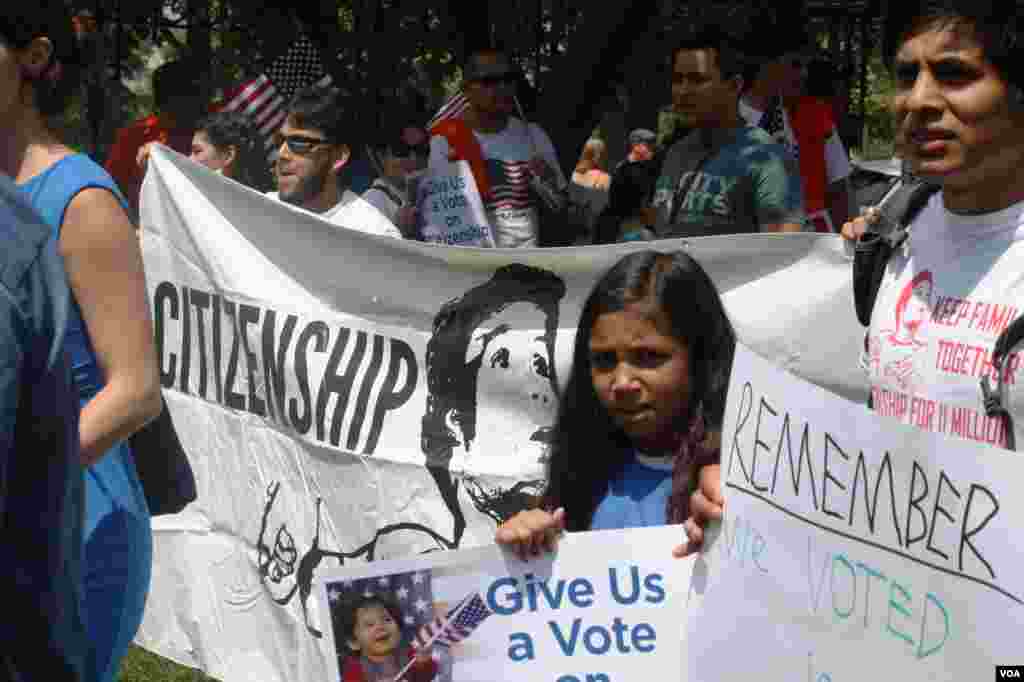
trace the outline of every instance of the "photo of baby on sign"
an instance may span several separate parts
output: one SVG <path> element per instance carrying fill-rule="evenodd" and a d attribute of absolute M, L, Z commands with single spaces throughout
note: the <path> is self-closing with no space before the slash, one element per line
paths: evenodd
<path fill-rule="evenodd" d="M 426 569 L 386 576 L 325 582 L 342 682 L 452 682 L 452 649 L 471 636 L 474 630 L 492 613 L 477 590 L 456 602 L 435 600 L 433 570 Z"/>

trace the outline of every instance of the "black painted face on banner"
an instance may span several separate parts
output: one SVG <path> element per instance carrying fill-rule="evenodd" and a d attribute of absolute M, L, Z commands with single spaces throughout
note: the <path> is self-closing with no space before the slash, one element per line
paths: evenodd
<path fill-rule="evenodd" d="M 558 388 L 554 352 L 558 323 L 558 306 L 566 291 L 562 280 L 549 271 L 518 264 L 500 267 L 491 279 L 445 304 L 435 318 L 433 336 L 428 344 L 426 360 L 428 393 L 420 443 L 447 505 L 459 521 L 461 512 L 457 507 L 454 482 L 446 471 L 512 475 L 532 472 L 535 478 L 543 478 L 543 463 L 556 413 Z M 501 495 L 484 495 L 488 509 L 479 510 L 492 517 L 490 504 L 499 504 Z"/>

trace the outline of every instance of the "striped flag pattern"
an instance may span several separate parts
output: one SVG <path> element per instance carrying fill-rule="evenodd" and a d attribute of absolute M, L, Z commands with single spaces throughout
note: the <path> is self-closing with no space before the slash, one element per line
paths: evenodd
<path fill-rule="evenodd" d="M 530 192 L 529 177 L 529 161 L 503 161 L 495 159 L 486 159 L 487 168 L 492 190 L 492 195 L 486 206 L 488 211 L 492 211 L 529 208 L 534 205 L 534 199 Z"/>
<path fill-rule="evenodd" d="M 413 643 L 416 648 L 422 648 L 434 645 L 448 647 L 468 638 L 477 627 L 493 613 L 479 593 L 476 593 L 465 598 L 444 617 L 437 616 L 431 621 L 423 625 L 417 633 Z"/>
<path fill-rule="evenodd" d="M 317 48 L 307 36 L 302 35 L 285 53 L 273 61 L 265 73 L 241 84 L 227 94 L 223 111 L 239 111 L 250 117 L 265 140 L 270 160 L 277 150 L 272 148 L 272 136 L 280 127 L 286 117 L 288 103 L 298 91 L 312 84 L 324 86 L 331 84 L 331 77 L 325 71 Z"/>
<path fill-rule="evenodd" d="M 446 102 L 429 122 L 426 127 L 429 130 L 438 123 L 448 119 L 461 117 L 469 106 L 469 102 L 464 93 L 460 90 Z"/>

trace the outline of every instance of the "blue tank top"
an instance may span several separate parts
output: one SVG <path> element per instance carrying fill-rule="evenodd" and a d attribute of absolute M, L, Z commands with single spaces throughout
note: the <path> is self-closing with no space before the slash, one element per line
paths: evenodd
<path fill-rule="evenodd" d="M 53 230 L 54 239 L 58 239 L 66 210 L 73 198 L 86 188 L 100 188 L 111 191 L 127 212 L 128 203 L 108 173 L 84 154 L 72 154 L 62 159 L 19 187 L 31 204 Z M 72 299 L 65 344 L 72 367 L 73 377 L 83 405 L 102 389 L 105 382 L 77 302 Z"/>

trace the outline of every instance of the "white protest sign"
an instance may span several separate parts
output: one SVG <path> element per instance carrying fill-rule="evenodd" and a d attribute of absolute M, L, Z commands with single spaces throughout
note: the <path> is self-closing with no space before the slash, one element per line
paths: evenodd
<path fill-rule="evenodd" d="M 1024 575 L 1019 537 L 1024 521 L 1024 497 L 1018 492 L 1024 477 L 1024 457 L 920 430 L 872 415 L 863 405 L 851 403 L 789 375 L 741 346 L 736 353 L 723 434 L 722 472 L 727 514 L 695 568 L 694 593 L 702 597 L 701 608 L 691 610 L 689 675 L 691 679 L 756 679 L 837 682 L 855 679 L 902 680 L 991 680 L 995 665 L 1024 661 Z M 741 642 L 745 655 L 735 655 Z"/>
<path fill-rule="evenodd" d="M 422 227 L 421 232 L 426 242 L 449 245 L 494 247 L 494 240 L 490 224 L 476 183 L 467 161 L 448 162 L 445 166 L 429 168 L 418 187 L 417 199 Z"/>
<path fill-rule="evenodd" d="M 705 267 L 721 292 L 740 339 L 774 362 L 848 396 L 868 395 L 857 361 L 862 339 L 853 311 L 848 261 L 838 238 L 809 234 L 735 236 L 563 249 L 495 249 L 449 248 L 341 229 L 315 215 L 265 197 L 160 147 L 151 156 L 141 201 L 141 238 L 166 404 L 196 474 L 199 497 L 183 514 L 155 518 L 153 580 L 138 644 L 226 682 L 325 680 L 330 656 L 312 590 L 315 577 L 339 566 L 491 543 L 498 523 L 517 511 L 543 487 L 544 461 L 560 389 L 567 379 L 580 309 L 597 279 L 623 256 L 642 250 L 687 250 Z"/>
<path fill-rule="evenodd" d="M 328 573 L 317 584 L 321 612 L 332 614 L 330 640 L 335 647 L 333 679 L 407 679 L 460 682 L 526 679 L 537 682 L 626 682 L 654 677 L 679 680 L 687 650 L 682 634 L 693 560 L 673 560 L 670 549 L 680 541 L 682 527 L 663 527 L 571 534 L 563 538 L 554 554 L 524 562 L 496 547 L 434 554 L 415 559 L 383 562 Z M 364 636 L 359 626 L 373 622 L 385 612 L 396 622 Z M 418 661 L 412 650 L 414 645 L 422 651 Z"/>

